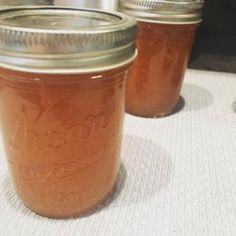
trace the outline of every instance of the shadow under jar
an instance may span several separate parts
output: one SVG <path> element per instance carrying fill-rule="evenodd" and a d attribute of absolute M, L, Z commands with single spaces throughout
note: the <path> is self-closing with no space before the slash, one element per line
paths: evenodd
<path fill-rule="evenodd" d="M 135 62 L 131 67 L 128 74 L 126 104 L 126 112 L 143 117 L 162 117 L 171 114 L 179 98 L 184 76 L 191 50 L 196 29 L 201 21 L 201 10 L 204 3 L 200 0 L 186 0 L 180 1 L 154 0 L 120 0 L 120 10 L 128 15 L 136 17 L 138 24 L 137 46 L 139 53 Z"/>
<path fill-rule="evenodd" d="M 0 80 L 1 122 L 3 139 L 7 155 L 8 163 L 16 192 L 26 205 L 35 212 L 43 216 L 54 218 L 63 218 L 74 217 L 86 212 L 100 203 L 112 191 L 120 165 L 120 151 L 125 105 L 125 93 L 127 69 L 136 56 L 135 44 L 136 24 L 135 19 L 118 13 L 110 13 L 98 11 L 58 7 L 39 7 L 35 8 L 23 8 L 7 10 L 0 12 Z"/>

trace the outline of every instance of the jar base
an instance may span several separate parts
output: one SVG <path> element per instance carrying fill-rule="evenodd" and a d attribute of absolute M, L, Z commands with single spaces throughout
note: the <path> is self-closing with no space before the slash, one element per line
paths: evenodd
<path fill-rule="evenodd" d="M 173 113 L 172 111 L 168 113 L 160 113 L 152 115 L 148 115 L 132 112 L 127 110 L 126 113 L 134 116 L 144 118 L 157 119 L 166 117 L 172 114 Z"/>
<path fill-rule="evenodd" d="M 181 96 L 180 95 L 176 103 L 172 109 L 171 108 L 169 112 L 162 112 L 164 113 L 158 112 L 157 113 L 153 112 L 152 114 L 146 114 L 139 112 L 134 112 L 129 109 L 126 106 L 126 113 L 130 114 L 131 115 L 143 118 L 147 118 L 154 119 L 163 118 L 177 113 L 181 111 L 185 106 L 185 101 L 183 97 Z"/>
<path fill-rule="evenodd" d="M 113 187 L 111 191 L 108 192 L 103 199 L 97 202 L 97 203 L 90 207 L 80 211 L 76 213 L 61 216 L 50 214 L 45 214 L 40 212 L 36 210 L 24 203 L 25 206 L 30 210 L 36 214 L 42 217 L 48 218 L 51 219 L 58 219 L 58 220 L 62 219 L 66 220 L 67 219 L 71 219 L 84 217 L 89 215 L 96 211 L 96 209 L 99 209 L 99 206 L 104 202 L 105 202 L 108 197 L 112 194 L 114 187 Z"/>

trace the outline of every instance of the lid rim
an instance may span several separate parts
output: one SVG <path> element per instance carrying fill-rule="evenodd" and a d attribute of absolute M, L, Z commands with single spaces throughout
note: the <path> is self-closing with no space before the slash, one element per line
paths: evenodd
<path fill-rule="evenodd" d="M 135 18 L 119 13 L 102 11 L 95 9 L 65 7 L 41 6 L 37 7 L 16 7 L 9 9 L 0 11 L 0 65 L 6 68 L 11 68 L 16 70 L 29 71 L 37 73 L 43 73 L 51 71 L 54 73 L 83 73 L 91 71 L 97 71 L 101 68 L 112 68 L 118 64 L 122 64 L 122 60 L 132 60 L 135 50 L 136 22 Z M 76 12 L 76 16 L 81 22 L 75 22 L 74 29 L 70 30 L 70 15 L 71 10 Z M 50 24 L 47 29 L 47 19 L 42 23 L 45 28 L 41 28 L 41 22 L 37 28 L 37 22 L 41 21 L 40 17 L 45 16 L 50 18 Z M 63 22 L 64 29 L 58 31 L 58 18 L 59 22 Z M 29 19 L 33 19 L 34 29 L 32 26 L 26 27 Z M 61 16 L 61 11 L 56 11 L 58 9 L 65 11 L 65 17 Z M 16 22 L 18 17 L 22 17 L 23 21 Z M 37 14 L 33 15 L 35 11 L 41 16 L 37 19 Z M 44 60 L 49 62 L 45 64 Z M 26 18 L 29 17 L 33 16 L 33 18 Z M 56 26 L 54 27 L 54 20 Z M 81 23 L 83 29 L 81 30 Z M 16 13 L 17 17 L 14 17 Z"/>
<path fill-rule="evenodd" d="M 19 65 L 15 65 L 6 63 L 2 63 L 0 59 L 0 68 L 2 68 L 16 71 L 29 73 L 42 74 L 52 74 L 52 75 L 56 74 L 65 75 L 80 74 L 97 73 L 107 71 L 124 67 L 130 64 L 134 61 L 138 54 L 138 53 L 137 49 L 135 49 L 132 55 L 131 55 L 126 59 L 108 66 L 102 66 L 95 68 L 84 68 L 86 69 L 78 68 L 68 68 L 64 69 L 54 68 L 47 69 L 49 68 L 42 69 L 30 67 L 24 67 Z"/>
<path fill-rule="evenodd" d="M 132 16 L 136 17 L 136 19 L 144 19 L 147 21 L 155 21 L 168 23 L 174 23 L 178 24 L 180 22 L 185 22 L 186 24 L 190 24 L 193 22 L 198 22 L 202 20 L 202 11 L 204 0 L 191 0 L 193 1 L 186 0 L 180 1 L 158 0 L 120 0 L 119 5 L 121 12 L 125 13 Z"/>
<path fill-rule="evenodd" d="M 194 21 L 190 21 L 186 22 L 182 21 L 183 22 L 179 21 L 171 21 L 157 20 L 147 19 L 137 18 L 135 19 L 139 22 L 143 22 L 152 23 L 162 24 L 165 25 L 163 24 L 178 25 L 185 25 L 198 24 L 202 22 L 202 19 L 201 19 Z"/>

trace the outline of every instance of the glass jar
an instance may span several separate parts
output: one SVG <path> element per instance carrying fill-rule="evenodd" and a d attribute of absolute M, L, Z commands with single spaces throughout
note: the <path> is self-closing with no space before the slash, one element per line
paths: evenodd
<path fill-rule="evenodd" d="M 138 27 L 137 46 L 139 53 L 135 62 L 129 70 L 127 86 L 126 109 L 127 112 L 138 116 L 147 117 L 162 117 L 171 114 L 179 98 L 184 76 L 191 50 L 195 32 L 201 20 L 201 9 L 204 3 L 200 0 L 184 0 L 180 1 L 156 0 L 127 0 L 120 0 L 120 10 L 129 15 L 135 16 L 138 21 Z"/>
<path fill-rule="evenodd" d="M 0 83 L 1 119 L 2 133 L 9 167 L 16 192 L 23 201 L 25 205 L 40 215 L 55 218 L 65 218 L 77 216 L 98 205 L 112 191 L 120 165 L 120 151 L 122 132 L 125 101 L 125 90 L 127 69 L 136 56 L 135 45 L 136 24 L 135 19 L 124 15 L 91 10 L 56 7 L 36 7 L 5 10 L 0 12 Z"/>

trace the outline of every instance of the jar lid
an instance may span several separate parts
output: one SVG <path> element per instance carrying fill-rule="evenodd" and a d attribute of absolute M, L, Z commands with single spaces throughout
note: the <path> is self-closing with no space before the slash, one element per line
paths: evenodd
<path fill-rule="evenodd" d="M 0 67 L 6 68 L 19 71 L 24 71 L 36 73 L 66 74 L 83 73 L 90 73 L 108 70 L 124 66 L 132 62 L 136 55 L 135 43 L 136 29 L 136 22 L 134 18 L 125 15 L 121 13 L 112 13 L 96 10 L 61 7 L 46 6 L 44 7 L 23 7 L 7 9 L 0 11 Z"/>
<path fill-rule="evenodd" d="M 144 21 L 161 23 L 172 24 L 190 24 L 197 23 L 201 22 L 202 10 L 204 4 L 204 0 L 173 0 L 175 1 L 169 0 L 120 0 L 119 6 L 121 11 L 129 15 L 135 16 L 137 20 Z"/>

